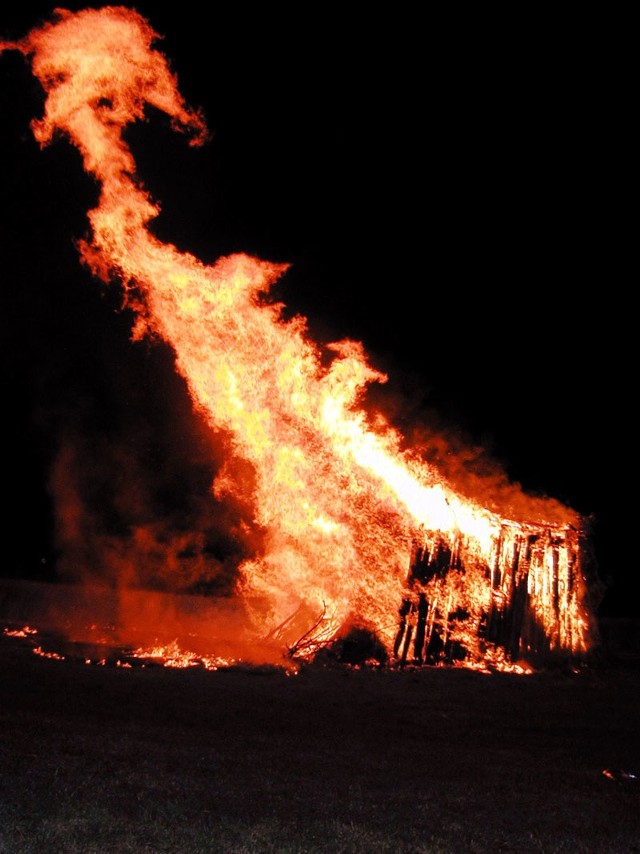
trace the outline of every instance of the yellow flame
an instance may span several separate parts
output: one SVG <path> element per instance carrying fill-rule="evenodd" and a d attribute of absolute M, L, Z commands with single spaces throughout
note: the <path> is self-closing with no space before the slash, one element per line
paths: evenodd
<path fill-rule="evenodd" d="M 124 284 L 130 306 L 138 311 L 134 338 L 150 333 L 164 339 L 175 351 L 177 368 L 186 381 L 196 407 L 210 425 L 232 436 L 232 453 L 253 465 L 255 479 L 250 499 L 255 523 L 264 531 L 264 551 L 242 564 L 236 591 L 245 598 L 260 636 L 286 625 L 282 638 L 289 644 L 313 628 L 315 639 L 332 637 L 353 614 L 374 628 L 390 649 L 395 632 L 395 615 L 403 596 L 413 543 L 422 531 L 437 532 L 451 544 L 463 541 L 469 559 L 469 579 L 459 577 L 427 586 L 431 602 L 465 601 L 473 632 L 513 581 L 505 577 L 491 587 L 486 580 L 492 566 L 502 566 L 499 552 L 528 531 L 504 518 L 457 494 L 415 451 L 402 451 L 402 437 L 380 417 L 373 425 L 361 402 L 368 384 L 386 382 L 386 377 L 369 365 L 361 344 L 349 340 L 333 343 L 329 354 L 309 339 L 304 318 L 283 319 L 282 306 L 267 299 L 272 284 L 287 267 L 239 254 L 221 258 L 212 266 L 153 237 L 146 226 L 160 211 L 136 180 L 136 163 L 122 135 L 126 125 L 143 119 L 148 104 L 169 116 L 175 128 L 190 133 L 190 144 L 201 144 L 208 136 L 202 115 L 186 106 L 164 56 L 152 47 L 158 37 L 146 20 L 129 8 L 107 7 L 74 13 L 58 9 L 56 20 L 33 31 L 18 44 L 0 46 L 23 51 L 47 93 L 44 116 L 32 124 L 36 139 L 44 146 L 61 132 L 80 152 L 86 169 L 101 187 L 98 207 L 88 213 L 92 238 L 80 246 L 84 261 L 102 278 L 116 277 Z M 553 550 L 534 554 L 527 582 L 540 603 L 539 618 L 551 620 L 549 579 L 557 569 Z M 570 643 L 581 643 L 578 615 L 582 606 L 578 592 L 569 601 L 573 618 L 556 629 L 576 636 Z M 188 653 L 163 650 L 162 658 L 178 667 L 194 663 Z M 581 524 L 575 512 L 563 507 L 562 530 Z M 222 472 L 217 490 L 239 489 Z M 567 577 L 566 559 L 557 571 Z"/>

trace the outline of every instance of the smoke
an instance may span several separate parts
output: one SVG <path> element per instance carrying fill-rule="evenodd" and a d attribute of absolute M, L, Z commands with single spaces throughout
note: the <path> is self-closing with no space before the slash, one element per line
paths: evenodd
<path fill-rule="evenodd" d="M 186 391 L 177 383 L 169 395 L 173 373 L 157 377 L 163 392 L 162 399 L 138 388 L 137 394 L 124 393 L 129 384 L 141 378 L 133 369 L 126 373 L 106 373 L 120 391 L 104 411 L 110 414 L 96 424 L 98 401 L 94 399 L 56 413 L 55 428 L 59 435 L 48 482 L 54 508 L 56 563 L 59 580 L 189 593 L 230 594 L 240 562 L 257 549 L 258 534 L 252 530 L 250 506 L 228 498 L 218 499 L 212 486 L 225 470 L 221 460 L 226 451 L 224 439 L 211 433 L 193 411 Z"/>

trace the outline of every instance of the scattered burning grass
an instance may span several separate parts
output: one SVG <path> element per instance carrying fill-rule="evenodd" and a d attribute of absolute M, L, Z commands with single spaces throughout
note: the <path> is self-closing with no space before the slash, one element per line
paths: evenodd
<path fill-rule="evenodd" d="M 100 852 L 104 851 L 363 852 L 477 851 L 614 852 L 634 850 L 640 835 L 637 805 L 640 782 L 631 773 L 640 767 L 637 703 L 640 670 L 600 665 L 575 673 L 556 670 L 526 676 L 429 667 L 404 669 L 303 666 L 296 677 L 274 668 L 235 668 L 87 667 L 80 661 L 47 659 L 31 654 L 33 638 L 0 637 L 0 690 L 3 740 L 0 755 L 0 849 L 4 852 Z"/>

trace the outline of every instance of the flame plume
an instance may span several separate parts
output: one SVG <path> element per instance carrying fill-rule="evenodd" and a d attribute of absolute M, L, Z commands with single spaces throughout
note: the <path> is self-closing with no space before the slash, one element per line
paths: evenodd
<path fill-rule="evenodd" d="M 201 145 L 208 137 L 203 115 L 185 105 L 164 56 L 152 47 L 159 37 L 146 20 L 130 8 L 106 7 L 73 13 L 58 9 L 54 21 L 32 31 L 22 41 L 0 45 L 24 53 L 47 94 L 44 116 L 32 123 L 33 134 L 43 147 L 61 133 L 80 151 L 86 171 L 99 182 L 99 205 L 89 212 L 90 238 L 80 243 L 81 256 L 98 278 L 122 282 L 128 306 L 137 313 L 132 337 L 157 336 L 174 348 L 177 371 L 184 377 L 195 406 L 210 426 L 229 435 L 229 465 L 217 475 L 213 488 L 219 499 L 248 489 L 255 523 L 264 533 L 264 550 L 241 565 L 236 589 L 250 611 L 257 636 L 275 635 L 286 645 L 304 638 L 312 645 L 332 637 L 354 616 L 374 629 L 390 651 L 395 637 L 397 609 L 407 593 L 407 570 L 416 563 L 415 543 L 428 543 L 431 554 L 438 542 L 464 543 L 467 575 L 464 598 L 469 612 L 487 615 L 505 577 L 486 585 L 487 567 L 505 568 L 522 538 L 551 527 L 562 536 L 582 528 L 577 514 L 553 501 L 538 501 L 531 523 L 509 520 L 456 492 L 382 416 L 370 417 L 362 402 L 369 383 L 384 383 L 387 377 L 369 364 L 361 343 L 346 340 L 321 348 L 309 339 L 305 318 L 284 319 L 282 305 L 268 300 L 269 289 L 287 267 L 237 253 L 209 265 L 153 237 L 147 227 L 160 211 L 136 179 L 136 163 L 122 135 L 128 124 L 142 120 L 148 105 L 168 115 L 175 129 L 188 133 L 189 145 Z M 574 566 L 562 643 L 574 649 L 586 645 L 588 618 L 582 585 Z M 234 477 L 233 459 L 251 464 L 250 486 Z M 445 583 L 430 598 L 453 596 Z M 428 583 L 413 572 L 412 582 Z"/>

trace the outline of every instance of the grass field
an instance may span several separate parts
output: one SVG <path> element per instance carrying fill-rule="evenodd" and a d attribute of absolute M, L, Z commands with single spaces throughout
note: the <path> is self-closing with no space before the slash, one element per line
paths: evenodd
<path fill-rule="evenodd" d="M 437 668 L 395 670 L 308 666 L 295 675 L 267 668 L 217 670 L 103 666 L 41 658 L 28 642 L 0 636 L 0 852 L 80 852 L 370 852 L 640 852 L 640 669 L 604 663 L 578 672 L 551 671 L 527 676 Z"/>

